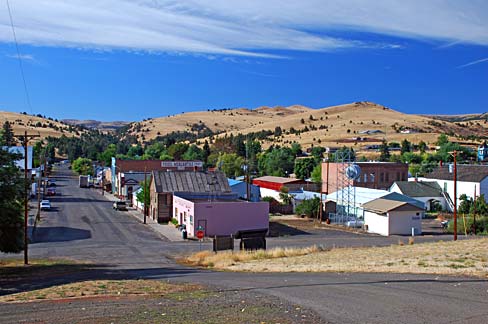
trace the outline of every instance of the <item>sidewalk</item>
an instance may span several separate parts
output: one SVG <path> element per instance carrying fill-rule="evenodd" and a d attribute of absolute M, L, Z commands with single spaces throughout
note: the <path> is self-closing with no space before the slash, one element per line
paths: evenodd
<path fill-rule="evenodd" d="M 160 224 L 155 221 L 150 217 L 146 217 L 146 224 L 155 232 L 159 235 L 172 242 L 181 242 L 186 241 L 182 237 L 181 232 L 176 229 L 172 224 L 170 225 Z M 132 207 L 128 207 L 128 214 L 135 218 L 142 223 L 144 222 L 144 217 L 143 213 L 136 209 Z M 113 202 L 120 200 L 110 193 L 105 192 L 103 196 L 108 200 Z"/>

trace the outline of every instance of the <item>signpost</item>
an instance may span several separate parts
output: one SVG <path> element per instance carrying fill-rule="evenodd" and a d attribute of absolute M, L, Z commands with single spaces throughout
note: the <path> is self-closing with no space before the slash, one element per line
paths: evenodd
<path fill-rule="evenodd" d="M 200 250 L 201 252 L 202 242 L 202 241 L 204 237 L 204 227 L 202 226 L 198 226 L 197 229 L 196 233 L 196 237 L 199 239 L 200 243 Z"/>

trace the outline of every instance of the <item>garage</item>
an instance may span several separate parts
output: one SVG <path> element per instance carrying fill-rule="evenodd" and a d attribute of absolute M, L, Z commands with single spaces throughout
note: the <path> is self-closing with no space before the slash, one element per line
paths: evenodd
<path fill-rule="evenodd" d="M 408 202 L 397 201 L 384 198 L 379 198 L 363 204 L 364 212 L 364 222 L 368 232 L 379 234 L 384 236 L 395 235 L 411 235 L 413 230 L 415 235 L 419 235 L 422 234 L 422 220 L 424 210 L 418 206 Z"/>

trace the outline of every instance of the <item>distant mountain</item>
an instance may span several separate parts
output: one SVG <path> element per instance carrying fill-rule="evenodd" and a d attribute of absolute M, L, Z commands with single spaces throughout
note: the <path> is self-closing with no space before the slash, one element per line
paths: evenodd
<path fill-rule="evenodd" d="M 91 129 L 97 129 L 103 131 L 114 131 L 131 123 L 129 122 L 121 121 L 105 122 L 94 120 L 88 120 L 68 119 L 63 119 L 62 122 L 68 124 L 72 125 L 76 125 Z"/>
<path fill-rule="evenodd" d="M 477 121 L 481 121 L 483 122 L 488 120 L 488 114 L 486 111 L 485 113 L 477 114 L 471 114 L 449 115 L 423 115 L 423 116 L 435 119 L 452 122 L 460 122 Z"/>

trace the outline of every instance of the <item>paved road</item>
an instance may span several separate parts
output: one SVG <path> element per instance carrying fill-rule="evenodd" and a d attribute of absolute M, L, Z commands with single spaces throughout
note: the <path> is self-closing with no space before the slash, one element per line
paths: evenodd
<path fill-rule="evenodd" d="M 78 188 L 76 178 L 66 169 L 60 169 L 56 175 L 60 195 L 52 199 L 54 211 L 43 214 L 42 226 L 38 229 L 30 251 L 31 257 L 63 257 L 90 261 L 98 265 L 93 271 L 47 280 L 35 285 L 29 284 L 27 289 L 86 279 L 119 278 L 144 278 L 203 283 L 225 290 L 237 290 L 254 291 L 258 294 L 269 294 L 310 309 L 318 313 L 327 321 L 334 323 L 486 323 L 488 319 L 488 280 L 424 275 L 318 273 L 282 273 L 270 274 L 215 272 L 182 267 L 174 262 L 173 256 L 198 249 L 198 243 L 192 242 L 177 243 L 166 241 L 128 214 L 112 210 L 110 201 L 101 196 L 99 191 Z M 306 241 L 308 236 L 294 236 L 289 241 Z M 282 237 L 274 242 L 287 242 Z"/>

